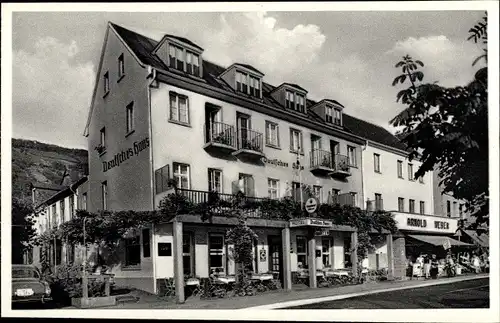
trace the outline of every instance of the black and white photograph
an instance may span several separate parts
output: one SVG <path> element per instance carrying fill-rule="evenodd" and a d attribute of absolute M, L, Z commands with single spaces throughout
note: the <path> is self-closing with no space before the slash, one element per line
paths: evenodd
<path fill-rule="evenodd" d="M 2 316 L 21 317 L 155 318 L 325 320 L 436 322 L 498 322 L 500 318 L 498 289 L 499 203 L 498 3 L 494 1 L 460 1 L 396 2 L 190 3 L 2 4 L 2 107 L 1 111 L 2 211 Z"/>

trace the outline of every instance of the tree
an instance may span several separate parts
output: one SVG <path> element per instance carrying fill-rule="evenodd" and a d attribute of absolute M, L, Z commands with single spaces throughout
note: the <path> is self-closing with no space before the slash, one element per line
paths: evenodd
<path fill-rule="evenodd" d="M 36 235 L 36 231 L 34 227 L 35 221 L 34 222 L 35 212 L 31 205 L 17 198 L 12 197 L 12 264 L 22 264 L 24 252 L 31 250 L 33 246 L 34 239 Z"/>
<path fill-rule="evenodd" d="M 489 207 L 488 168 L 488 150 L 487 69 L 482 67 L 475 75 L 473 81 L 466 85 L 449 88 L 443 87 L 435 83 L 423 83 L 424 73 L 418 69 L 425 65 L 421 62 L 413 59 L 408 55 L 395 65 L 402 70 L 402 74 L 394 79 L 393 86 L 409 81 L 410 86 L 398 92 L 397 100 L 408 107 L 389 122 L 395 127 L 404 127 L 401 138 L 408 148 L 410 160 L 418 158 L 423 162 L 415 175 L 416 179 L 429 171 L 438 170 L 443 193 L 451 193 L 455 198 L 465 200 L 467 210 L 476 218 L 475 226 L 488 222 Z M 480 39 L 486 44 L 486 16 L 483 20 L 470 30 L 471 38 L 477 43 Z M 486 52 L 473 62 L 473 66 L 482 58 L 487 59 Z"/>

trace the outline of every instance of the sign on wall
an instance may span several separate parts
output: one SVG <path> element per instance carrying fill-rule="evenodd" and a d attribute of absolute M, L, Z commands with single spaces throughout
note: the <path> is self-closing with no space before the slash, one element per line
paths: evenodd
<path fill-rule="evenodd" d="M 261 160 L 263 163 L 271 165 L 276 166 L 287 168 L 289 167 L 289 163 L 275 158 L 274 159 L 270 159 L 265 157 L 262 157 Z M 304 170 L 304 166 L 301 166 L 294 162 L 292 164 L 292 168 L 295 170 L 299 169 L 299 165 L 301 170 Z"/>
<path fill-rule="evenodd" d="M 321 219 L 305 218 L 303 219 L 294 219 L 290 220 L 290 227 L 302 227 L 306 226 L 319 227 L 323 227 L 328 228 L 333 227 L 333 223 L 332 221 Z"/>
<path fill-rule="evenodd" d="M 308 213 L 314 213 L 316 211 L 318 203 L 317 202 L 315 198 L 308 198 L 305 204 L 305 208 Z"/>
<path fill-rule="evenodd" d="M 458 227 L 458 219 L 455 219 L 440 217 L 425 215 L 406 213 L 396 212 L 392 212 L 398 228 L 400 230 L 415 231 L 437 233 L 455 233 Z"/>
<path fill-rule="evenodd" d="M 138 142 L 134 142 L 131 148 L 122 151 L 114 156 L 112 160 L 102 162 L 103 172 L 105 172 L 115 167 L 119 167 L 122 163 L 133 157 L 138 156 L 140 152 L 144 151 L 145 149 L 149 148 L 150 144 L 149 138 L 148 137 Z"/>

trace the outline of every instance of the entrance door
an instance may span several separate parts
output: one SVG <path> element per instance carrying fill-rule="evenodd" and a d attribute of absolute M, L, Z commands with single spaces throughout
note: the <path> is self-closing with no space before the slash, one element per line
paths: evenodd
<path fill-rule="evenodd" d="M 269 256 L 269 271 L 274 273 L 278 273 L 279 280 L 283 285 L 283 281 L 282 246 L 282 241 L 280 236 L 268 236 Z"/>

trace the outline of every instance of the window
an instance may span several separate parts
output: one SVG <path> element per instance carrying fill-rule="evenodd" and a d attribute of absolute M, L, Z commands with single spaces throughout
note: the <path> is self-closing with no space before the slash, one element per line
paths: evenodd
<path fill-rule="evenodd" d="M 375 193 L 375 210 L 383 210 L 383 204 L 382 195 L 378 193 Z"/>
<path fill-rule="evenodd" d="M 53 204 L 52 207 L 51 218 L 52 216 L 52 226 L 55 227 L 57 226 L 57 217 L 56 204 Z"/>
<path fill-rule="evenodd" d="M 297 106 L 296 110 L 302 113 L 305 113 L 305 97 L 302 95 L 297 94 Z"/>
<path fill-rule="evenodd" d="M 307 264 L 308 262 L 307 255 L 307 241 L 306 237 L 302 236 L 297 236 L 296 239 L 297 251 L 296 249 L 297 257 L 297 262 L 299 269 L 300 267 L 304 268 Z"/>
<path fill-rule="evenodd" d="M 125 265 L 128 266 L 135 266 L 140 264 L 141 260 L 141 250 L 140 239 L 139 235 L 134 237 L 125 239 Z"/>
<path fill-rule="evenodd" d="M 356 155 L 356 148 L 351 146 L 347 146 L 348 154 L 348 162 L 349 166 L 353 166 L 355 167 L 357 166 Z"/>
<path fill-rule="evenodd" d="M 125 74 L 124 56 L 123 52 L 119 57 L 118 60 L 118 80 L 120 80 Z"/>
<path fill-rule="evenodd" d="M 169 45 L 169 67 L 171 68 L 175 68 L 176 66 L 176 47 L 173 45 Z"/>
<path fill-rule="evenodd" d="M 447 201 L 447 216 L 450 217 L 451 217 L 451 202 L 449 201 Z"/>
<path fill-rule="evenodd" d="M 380 173 L 380 155 L 375 153 L 374 154 L 374 171 L 378 173 Z"/>
<path fill-rule="evenodd" d="M 411 199 L 409 199 L 409 212 L 411 213 L 415 213 L 415 200 Z"/>
<path fill-rule="evenodd" d="M 82 200 L 81 207 L 83 210 L 87 210 L 87 193 L 83 193 L 82 196 Z"/>
<path fill-rule="evenodd" d="M 255 97 L 260 98 L 260 80 L 257 78 L 250 76 L 250 95 Z"/>
<path fill-rule="evenodd" d="M 460 204 L 459 207 L 459 217 L 462 218 L 463 218 L 463 209 L 464 205 L 462 204 Z"/>
<path fill-rule="evenodd" d="M 300 183 L 296 182 L 292 182 L 292 196 L 294 200 L 294 201 L 299 202 L 302 200 L 303 200 L 302 191 Z"/>
<path fill-rule="evenodd" d="M 397 173 L 399 178 L 403 178 L 403 162 L 399 160 L 397 162 Z"/>
<path fill-rule="evenodd" d="M 278 199 L 279 195 L 279 180 L 268 178 L 268 197 L 272 199 Z"/>
<path fill-rule="evenodd" d="M 178 47 L 176 47 L 176 66 L 175 68 L 180 71 L 184 71 L 184 51 L 182 48 Z"/>
<path fill-rule="evenodd" d="M 247 74 L 237 71 L 236 74 L 236 88 L 238 92 L 247 93 Z"/>
<path fill-rule="evenodd" d="M 453 216 L 455 217 L 457 215 L 458 211 L 458 207 L 457 202 L 453 202 Z"/>
<path fill-rule="evenodd" d="M 69 198 L 69 220 L 71 220 L 73 218 L 74 214 L 74 203 L 75 203 L 74 199 L 74 195 L 71 195 Z"/>
<path fill-rule="evenodd" d="M 107 197 L 108 193 L 107 188 L 107 181 L 105 181 L 101 183 L 101 190 L 102 206 L 102 210 L 106 210 L 107 208 Z"/>
<path fill-rule="evenodd" d="M 224 192 L 223 191 L 222 186 L 222 171 L 218 169 L 210 169 L 209 167 L 208 172 L 208 185 L 209 191 L 220 193 Z"/>
<path fill-rule="evenodd" d="M 278 124 L 268 121 L 266 121 L 266 144 L 272 146 L 279 147 L 279 128 Z"/>
<path fill-rule="evenodd" d="M 314 151 L 312 152 L 321 150 L 321 137 L 313 134 L 311 134 L 311 150 Z M 316 159 L 319 159 L 321 153 L 317 153 L 313 155 Z M 320 160 L 316 162 L 321 162 L 321 160 Z M 327 158 L 327 156 L 324 157 Z"/>
<path fill-rule="evenodd" d="M 184 189 L 190 189 L 190 166 L 186 164 L 174 163 L 173 164 L 173 172 L 174 178 L 177 182 L 177 188 Z"/>
<path fill-rule="evenodd" d="M 252 198 L 255 194 L 254 189 L 254 180 L 252 175 L 247 174 L 239 173 L 239 178 L 238 182 L 239 190 L 247 196 Z"/>
<path fill-rule="evenodd" d="M 352 267 L 351 256 L 351 250 L 352 244 L 351 237 L 347 236 L 344 236 L 344 266 L 345 268 L 349 268 Z"/>
<path fill-rule="evenodd" d="M 104 89 L 104 95 L 105 95 L 110 91 L 109 82 L 109 72 L 106 72 L 104 75 L 103 83 Z"/>
<path fill-rule="evenodd" d="M 169 187 L 169 186 L 168 182 L 170 177 L 169 170 L 169 165 L 166 165 L 161 168 L 156 170 L 155 172 L 155 176 L 156 194 L 162 193 L 162 192 L 166 191 Z"/>
<path fill-rule="evenodd" d="M 209 251 L 209 274 L 217 272 L 225 273 L 225 265 L 223 260 L 224 252 L 224 234 L 209 234 L 209 239 L 208 243 Z"/>
<path fill-rule="evenodd" d="M 288 91 L 287 89 L 286 94 L 285 101 L 285 105 L 287 109 L 295 109 L 294 96 L 294 92 Z"/>
<path fill-rule="evenodd" d="M 329 106 L 326 106 L 325 113 L 326 122 L 329 123 L 333 123 L 333 108 Z"/>
<path fill-rule="evenodd" d="M 150 243 L 151 239 L 150 238 L 150 229 L 146 228 L 142 230 L 142 234 L 143 244 L 142 243 L 143 251 L 143 257 L 146 258 L 150 257 L 150 250 L 151 252 Z"/>
<path fill-rule="evenodd" d="M 321 203 L 323 202 L 322 195 L 322 187 L 320 186 L 314 185 L 313 187 L 313 191 L 314 197 L 319 201 L 317 202 Z"/>
<path fill-rule="evenodd" d="M 424 183 L 424 179 L 423 176 L 420 176 L 419 178 L 419 182 L 423 184 Z"/>
<path fill-rule="evenodd" d="M 413 165 L 412 164 L 408 164 L 408 178 L 410 181 L 414 181 Z"/>
<path fill-rule="evenodd" d="M 134 130 L 134 104 L 132 101 L 126 108 L 126 132 L 127 134 Z"/>
<path fill-rule="evenodd" d="M 193 53 L 189 52 L 187 52 L 186 57 L 186 72 L 191 75 L 199 76 L 200 75 L 199 66 L 199 56 Z"/>
<path fill-rule="evenodd" d="M 66 219 L 65 218 L 65 204 L 64 199 L 60 201 L 60 223 L 64 223 Z"/>
<path fill-rule="evenodd" d="M 303 152 L 303 148 L 302 133 L 301 131 L 293 129 L 290 129 L 290 150 L 293 152 L 298 152 L 302 153 Z"/>
<path fill-rule="evenodd" d="M 183 95 L 178 94 L 174 92 L 170 92 L 170 120 L 180 122 L 185 124 L 189 124 L 188 97 Z"/>
<path fill-rule="evenodd" d="M 399 197 L 398 200 L 398 211 L 400 212 L 404 212 L 404 198 Z"/>
<path fill-rule="evenodd" d="M 186 233 L 184 234 L 183 235 L 182 247 L 183 259 L 183 265 L 184 275 L 192 276 L 194 273 L 194 252 L 193 235 L 190 233 Z"/>
<path fill-rule="evenodd" d="M 103 147 L 103 153 L 106 149 L 106 131 L 104 126 L 100 131 L 100 146 Z"/>
<path fill-rule="evenodd" d="M 350 194 L 352 198 L 353 206 L 357 207 L 358 203 L 357 202 L 357 193 L 355 192 L 350 192 Z"/>
<path fill-rule="evenodd" d="M 339 125 L 341 125 L 341 110 L 339 109 L 334 109 L 334 124 Z"/>
<path fill-rule="evenodd" d="M 425 214 L 425 203 L 424 201 L 420 201 L 420 214 Z"/>

